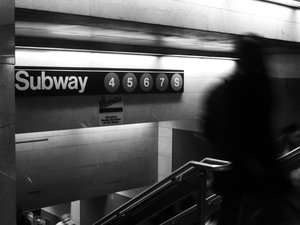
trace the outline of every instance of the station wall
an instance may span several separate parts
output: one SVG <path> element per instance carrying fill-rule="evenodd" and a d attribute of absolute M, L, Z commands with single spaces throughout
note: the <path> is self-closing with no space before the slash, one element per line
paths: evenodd
<path fill-rule="evenodd" d="M 211 87 L 227 76 L 234 70 L 235 62 L 231 59 L 222 59 L 159 55 L 145 55 L 101 53 L 43 50 L 36 50 L 16 49 L 16 66 L 23 66 L 77 67 L 141 69 L 177 69 L 184 70 L 184 92 L 177 94 L 133 94 L 123 95 L 123 124 L 127 124 L 151 122 L 200 119 L 203 111 L 203 102 Z M 92 95 L 88 96 L 22 97 L 16 97 L 16 133 L 72 129 L 99 126 L 99 106 L 100 96 Z M 298 54 L 273 54 L 268 56 L 268 67 L 276 96 L 275 115 L 275 121 L 279 127 L 290 120 L 299 121 L 297 105 L 297 91 L 299 76 L 299 66 L 298 62 L 300 57 Z"/>
<path fill-rule="evenodd" d="M 25 210 L 30 210 L 39 208 L 87 198 L 91 198 L 116 192 L 144 186 L 157 182 L 158 128 L 156 123 L 147 123 L 145 124 L 123 125 L 110 127 L 77 129 L 58 131 L 54 131 L 20 134 L 16 135 L 16 158 L 17 180 L 17 203 Z"/>
<path fill-rule="evenodd" d="M 276 54 L 270 55 L 267 64 L 271 78 L 274 97 L 274 119 L 273 117 L 274 129 L 275 135 L 278 134 L 278 130 L 282 127 L 292 123 L 298 123 L 300 126 L 300 104 L 299 106 L 300 98 L 300 72 L 300 64 L 299 66 L 300 55 L 296 53 L 284 53 L 280 54 Z"/>
<path fill-rule="evenodd" d="M 60 163 L 56 170 L 61 172 L 61 176 L 66 175 L 66 156 L 76 160 L 85 154 L 91 158 L 97 150 L 98 157 L 95 165 L 102 160 L 101 155 L 103 150 L 117 150 L 111 156 L 128 166 L 128 170 L 136 168 L 136 164 L 128 165 L 126 159 L 117 155 L 125 152 L 133 159 L 135 155 L 143 149 L 143 160 L 137 158 L 130 162 L 134 163 L 147 162 L 145 169 L 149 179 L 139 183 L 133 184 L 127 181 L 132 174 L 128 173 L 121 188 L 114 189 L 114 191 L 121 191 L 130 188 L 135 188 L 150 184 L 165 177 L 171 173 L 173 157 L 172 152 L 173 128 L 194 131 L 201 131 L 200 123 L 204 100 L 212 87 L 232 72 L 235 67 L 235 60 L 229 59 L 156 55 L 145 55 L 117 53 L 83 52 L 56 50 L 26 49 L 16 49 L 16 65 L 21 66 L 94 68 L 157 69 L 177 69 L 184 70 L 184 92 L 179 94 L 123 94 L 123 125 L 104 127 L 99 127 L 99 101 L 101 96 L 60 96 L 16 97 L 16 135 L 17 141 L 27 136 L 28 140 L 34 140 L 38 135 L 47 136 L 49 142 L 31 144 L 32 147 L 23 152 L 25 143 L 17 144 L 17 171 L 26 171 L 21 180 L 25 184 L 30 186 L 27 176 L 31 175 L 24 164 L 35 165 L 28 170 L 40 177 L 44 176 L 48 169 L 53 167 L 55 161 Z M 300 121 L 298 104 L 299 100 L 299 77 L 297 60 L 300 56 L 287 54 L 289 55 L 273 55 L 269 57 L 268 64 L 272 82 L 276 95 L 275 114 L 274 121 L 277 128 L 287 123 Z M 148 131 L 143 129 L 135 133 L 133 127 L 144 123 L 153 123 L 155 128 L 149 133 L 142 137 L 138 134 Z M 73 133 L 80 132 L 89 142 L 84 144 L 78 143 L 68 147 L 64 145 L 65 141 L 77 140 Z M 112 138 L 108 144 L 97 142 L 87 134 L 93 130 L 101 137 Z M 36 164 L 47 151 L 49 162 L 44 169 L 37 169 Z M 109 192 L 96 192 L 91 195 L 81 195 L 85 198 L 98 196 Z M 124 126 L 128 128 L 125 134 L 118 130 Z M 69 201 L 79 199 L 80 195 L 73 196 L 68 199 Z M 57 204 L 61 202 L 47 200 L 49 204 Z M 114 133 L 113 137 L 106 134 L 107 131 Z M 88 173 L 87 176 L 97 176 L 97 174 Z M 56 176 L 52 176 L 48 181 L 55 180 Z M 56 144 L 62 144 L 61 148 L 56 148 Z M 86 165 L 94 164 L 87 160 Z M 114 177 L 119 174 L 111 171 Z M 126 142 L 119 142 L 120 137 Z M 62 160 L 56 161 L 56 157 Z M 131 136 L 127 136 L 127 131 Z M 124 145 L 124 149 L 119 148 Z M 152 161 L 147 161 L 150 157 Z"/>
<path fill-rule="evenodd" d="M 196 57 L 163 56 L 100 53 L 82 52 L 50 51 L 17 49 L 16 54 L 16 66 L 43 66 L 97 68 L 114 68 L 155 69 L 177 69 L 184 70 L 184 93 L 156 94 L 133 94 L 123 95 L 123 123 L 126 124 L 152 122 L 176 120 L 184 120 L 200 118 L 203 100 L 211 87 L 233 71 L 235 64 L 233 60 L 227 59 L 216 59 Z M 20 97 L 16 98 L 16 133 L 45 131 L 50 130 L 59 130 L 98 126 L 99 108 L 100 96 L 57 96 L 53 97 Z"/>
<path fill-rule="evenodd" d="M 182 129 L 199 129 L 197 121 L 201 116 L 203 102 L 210 88 L 233 70 L 235 66 L 233 59 L 217 59 L 197 57 L 164 56 L 81 52 L 17 49 L 16 54 L 16 66 L 75 67 L 153 69 L 177 69 L 184 70 L 184 92 L 179 94 L 133 94 L 123 95 L 123 125 L 99 127 L 99 101 L 101 96 L 60 96 L 16 97 L 16 140 L 18 187 L 18 202 L 26 209 L 31 209 L 35 207 L 42 207 L 85 198 L 90 198 L 116 191 L 121 191 L 149 185 L 165 177 L 171 173 L 172 151 L 172 129 L 176 127 Z M 113 186 L 105 174 L 109 175 L 117 184 Z M 123 175 L 118 173 L 118 168 L 122 168 Z M 101 170 L 96 166 L 104 164 Z M 107 171 L 103 175 L 100 171 Z M 41 138 L 46 140 L 39 142 Z"/>
<path fill-rule="evenodd" d="M 141 133 L 132 131 L 133 127 L 126 127 L 129 137 L 116 127 L 99 128 L 99 96 L 21 97 L 16 98 L 16 112 L 17 166 L 17 173 L 23 185 L 26 198 L 19 198 L 27 209 L 45 204 L 57 204 L 61 201 L 77 200 L 81 195 L 75 195 L 75 191 L 69 195 L 65 195 L 68 199 L 47 193 L 47 190 L 56 191 L 55 182 L 60 180 L 65 190 L 69 191 L 67 182 L 74 183 L 85 180 L 91 188 L 95 188 L 93 194 L 83 194 L 84 198 L 101 193 L 95 190 L 102 181 L 96 182 L 94 187 L 90 186 L 90 179 L 95 178 L 100 174 L 97 166 L 101 160 L 113 163 L 110 159 L 103 159 L 103 152 L 115 151 L 107 155 L 124 163 L 115 168 L 126 168 L 127 173 L 119 187 L 128 188 L 152 183 L 156 178 L 158 165 L 158 179 L 165 177 L 172 169 L 172 128 L 195 130 L 201 129 L 195 124 L 201 117 L 204 100 L 211 87 L 229 74 L 234 68 L 234 61 L 230 59 L 214 59 L 210 58 L 155 55 L 113 54 L 106 53 L 44 50 L 16 49 L 16 66 L 52 66 L 75 67 L 165 69 L 183 69 L 185 74 L 184 94 L 157 94 L 123 95 L 123 122 L 126 126 L 130 124 L 155 122 L 149 134 L 147 129 L 142 128 L 142 133 L 146 132 L 146 136 L 133 140 Z M 16 0 L 17 7 L 115 19 L 218 32 L 237 34 L 248 32 L 256 32 L 268 38 L 300 42 L 298 33 L 299 27 L 299 12 L 288 8 L 256 1 L 244 0 L 214 0 L 210 1 L 194 0 L 163 1 L 151 0 L 142 3 L 138 0 L 90 1 L 71 1 Z M 270 62 L 272 81 L 277 93 L 275 120 L 277 128 L 289 122 L 300 121 L 299 92 L 300 84 L 298 78 L 299 66 L 293 55 L 273 57 Z M 142 183 L 127 182 L 137 163 L 149 162 L 141 172 L 150 176 Z M 67 160 L 81 162 L 85 160 L 84 155 L 90 158 L 80 166 L 94 166 L 80 172 L 81 178 L 75 176 L 76 170 Z M 107 131 L 115 133 L 107 146 L 103 138 L 109 138 L 113 135 L 106 136 Z M 0 118 L 6 121 L 9 114 L 9 121 L 13 121 L 11 111 Z M 33 141 L 41 135 L 48 140 L 42 143 Z M 119 176 L 118 171 L 110 171 L 110 175 Z M 41 198 L 38 193 L 46 193 L 47 199 Z M 77 132 L 87 140 L 78 140 Z M 4 133 L 2 140 L 6 140 L 6 128 L 2 129 Z M 9 135 L 13 134 L 13 126 L 9 126 Z M 74 142 L 72 146 L 66 145 L 65 141 Z M 11 178 L 9 183 L 14 183 L 14 172 Z M 51 188 L 46 187 L 48 177 Z M 92 129 L 97 135 L 90 136 Z M 142 160 L 136 156 L 142 153 Z M 9 202 L 15 197 L 9 195 Z M 5 145 L 11 149 L 12 137 L 10 145 Z M 102 141 L 95 141 L 95 136 Z M 13 184 L 3 189 L 12 188 Z M 110 189 L 117 191 L 121 188 Z M 39 164 L 40 160 L 44 165 Z M 8 70 L 12 70 L 11 65 Z M 120 141 L 120 137 L 125 139 Z M 64 179 L 67 174 L 68 179 Z"/>

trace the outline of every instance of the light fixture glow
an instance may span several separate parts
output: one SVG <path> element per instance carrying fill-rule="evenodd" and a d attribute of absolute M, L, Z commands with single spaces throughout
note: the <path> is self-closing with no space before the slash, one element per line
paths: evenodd
<path fill-rule="evenodd" d="M 215 76 L 219 78 L 226 76 L 235 68 L 235 58 L 199 56 L 173 55 L 157 55 L 116 53 L 112 52 L 80 51 L 73 50 L 71 51 L 61 49 L 25 48 L 18 47 L 16 50 L 16 66 L 38 66 L 57 67 L 102 68 L 124 68 L 137 69 L 141 68 L 154 69 L 183 69 L 186 74 L 190 74 L 192 76 L 208 77 Z"/>

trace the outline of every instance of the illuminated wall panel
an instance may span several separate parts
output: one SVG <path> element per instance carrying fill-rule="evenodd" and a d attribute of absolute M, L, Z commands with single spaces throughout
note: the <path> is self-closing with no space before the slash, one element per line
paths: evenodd
<path fill-rule="evenodd" d="M 100 53 L 44 50 L 16 49 L 16 60 L 17 66 L 61 67 L 104 68 L 159 69 L 163 69 L 184 70 L 184 93 L 137 94 L 123 95 L 123 124 L 178 120 L 185 120 L 199 118 L 201 114 L 203 101 L 206 95 L 212 86 L 227 76 L 234 70 L 235 64 L 233 60 L 227 59 L 192 57 L 119 54 Z M 99 108 L 100 95 L 91 95 L 89 96 L 67 96 L 45 97 L 20 97 L 16 98 L 16 125 L 17 133 L 78 128 L 85 127 L 93 127 L 98 126 Z"/>
<path fill-rule="evenodd" d="M 97 128 L 91 128 L 56 131 L 19 134 L 16 135 L 16 154 L 17 176 L 17 203 L 25 210 L 48 206 L 81 199 L 90 198 L 111 193 L 149 185 L 157 181 L 157 174 L 158 136 L 158 129 L 157 124 L 153 123 L 141 124 L 113 126 Z"/>

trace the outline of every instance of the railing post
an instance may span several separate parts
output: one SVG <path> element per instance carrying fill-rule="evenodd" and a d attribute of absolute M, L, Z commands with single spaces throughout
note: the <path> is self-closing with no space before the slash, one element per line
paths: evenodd
<path fill-rule="evenodd" d="M 202 175 L 199 180 L 197 184 L 197 219 L 196 224 L 199 225 L 204 225 L 205 223 L 205 211 L 206 193 L 206 172 L 205 169 L 202 173 Z"/>

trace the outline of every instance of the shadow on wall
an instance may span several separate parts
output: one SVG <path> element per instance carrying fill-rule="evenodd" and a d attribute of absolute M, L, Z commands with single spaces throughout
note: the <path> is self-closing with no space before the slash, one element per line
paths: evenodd
<path fill-rule="evenodd" d="M 173 129 L 172 148 L 172 172 L 186 163 L 192 160 L 196 161 L 200 161 L 206 157 L 212 157 L 212 158 L 216 157 L 216 153 L 215 153 L 211 144 L 207 141 L 197 132 L 178 129 Z"/>

